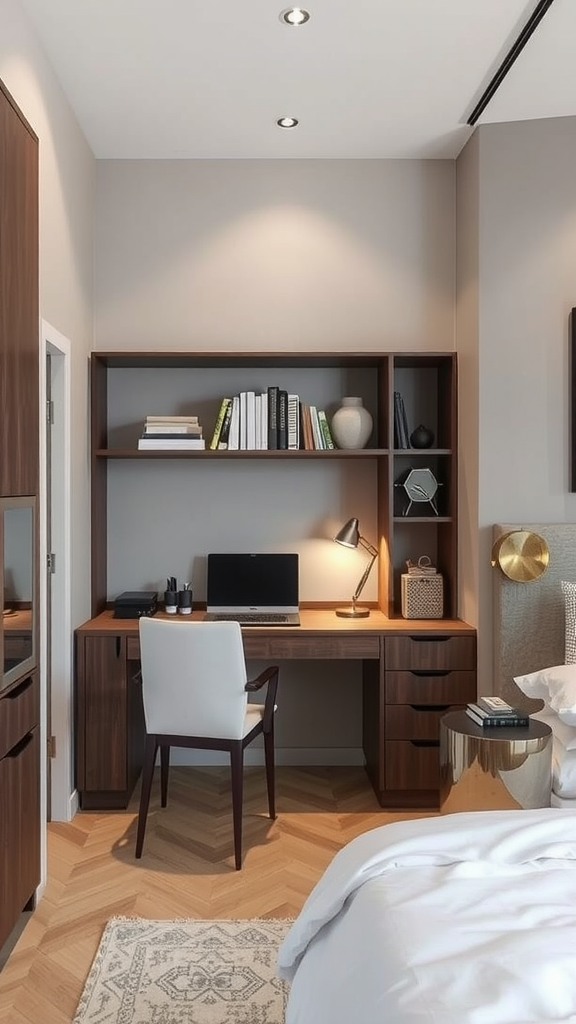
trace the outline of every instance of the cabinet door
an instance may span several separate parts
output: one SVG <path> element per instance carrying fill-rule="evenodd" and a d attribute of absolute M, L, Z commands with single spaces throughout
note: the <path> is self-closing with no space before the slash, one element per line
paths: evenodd
<path fill-rule="evenodd" d="M 18 920 L 19 915 L 34 894 L 40 880 L 40 817 L 39 794 L 39 744 L 38 727 L 23 737 L 0 761 L 0 946 L 4 943 Z"/>
<path fill-rule="evenodd" d="M 39 380 L 38 229 L 38 141 L 4 91 L 0 88 L 0 265 L 0 394 L 4 428 L 0 433 L 0 495 L 34 495 L 38 490 Z"/>
<path fill-rule="evenodd" d="M 127 770 L 127 748 L 128 712 L 125 649 L 125 641 L 118 636 L 84 637 L 79 646 L 78 739 L 78 788 L 83 793 L 110 791 L 126 791 L 128 787 Z"/>

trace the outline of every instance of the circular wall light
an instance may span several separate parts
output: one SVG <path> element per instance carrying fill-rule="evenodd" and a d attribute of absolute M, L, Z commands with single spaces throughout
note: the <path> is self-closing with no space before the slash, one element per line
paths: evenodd
<path fill-rule="evenodd" d="M 295 128 L 299 124 L 298 119 L 291 117 L 281 117 L 276 121 L 277 126 L 283 129 L 291 129 Z"/>
<path fill-rule="evenodd" d="M 282 11 L 279 16 L 282 22 L 290 26 L 297 26 L 305 24 L 310 18 L 309 12 L 302 8 L 296 7 L 291 7 Z"/>

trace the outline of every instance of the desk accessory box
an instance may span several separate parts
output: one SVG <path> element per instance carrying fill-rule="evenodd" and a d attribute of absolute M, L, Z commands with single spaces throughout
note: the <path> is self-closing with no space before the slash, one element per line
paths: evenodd
<path fill-rule="evenodd" d="M 416 566 L 408 559 L 408 572 L 401 574 L 401 609 L 403 617 L 409 619 L 430 619 L 443 617 L 443 578 L 432 565 L 428 556 L 421 556 Z"/>
<path fill-rule="evenodd" d="M 142 616 L 150 616 L 154 615 L 157 609 L 157 592 L 153 591 L 147 591 L 143 592 L 123 592 L 114 600 L 114 618 L 127 619 L 138 618 Z"/>

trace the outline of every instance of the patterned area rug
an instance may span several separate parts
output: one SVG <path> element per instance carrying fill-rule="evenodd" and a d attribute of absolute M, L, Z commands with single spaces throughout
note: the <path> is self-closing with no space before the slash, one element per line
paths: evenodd
<path fill-rule="evenodd" d="M 106 926 L 74 1019 L 74 1024 L 221 1024 L 284 1024 L 287 986 L 275 976 L 277 950 L 291 924 L 290 920 L 265 920 L 223 921 L 180 920 L 162 921 L 115 917 Z"/>

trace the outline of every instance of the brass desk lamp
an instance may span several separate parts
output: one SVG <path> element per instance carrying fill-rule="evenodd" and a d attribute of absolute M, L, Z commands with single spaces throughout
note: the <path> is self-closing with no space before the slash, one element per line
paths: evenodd
<path fill-rule="evenodd" d="M 349 548 L 363 547 L 371 556 L 370 561 L 365 569 L 352 598 L 351 606 L 336 609 L 336 616 L 355 618 L 368 617 L 370 613 L 369 607 L 357 607 L 356 603 L 368 578 L 373 565 L 378 555 L 378 550 L 361 536 L 359 530 L 359 522 L 357 518 L 352 518 L 343 526 L 334 538 L 335 542 Z"/>

